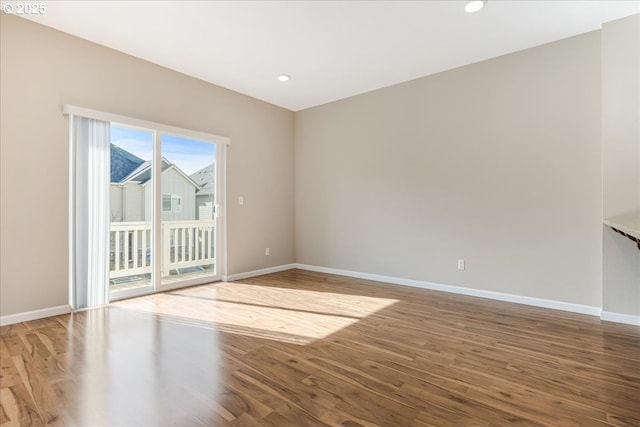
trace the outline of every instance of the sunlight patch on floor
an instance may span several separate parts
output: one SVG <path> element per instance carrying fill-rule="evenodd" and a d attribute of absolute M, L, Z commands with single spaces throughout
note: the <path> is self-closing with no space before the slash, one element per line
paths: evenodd
<path fill-rule="evenodd" d="M 308 344 L 318 339 L 324 338 L 394 303 L 398 300 L 357 295 L 344 294 L 236 283 L 220 283 L 212 284 L 114 302 L 112 306 L 147 312 L 178 319 L 189 320 L 211 326 L 220 331 L 300 344 Z"/>

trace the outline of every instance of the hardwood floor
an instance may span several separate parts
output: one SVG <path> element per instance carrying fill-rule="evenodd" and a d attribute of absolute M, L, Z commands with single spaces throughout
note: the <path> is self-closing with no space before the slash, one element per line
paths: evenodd
<path fill-rule="evenodd" d="M 640 327 L 603 322 L 594 317 L 304 271 L 292 270 L 232 283 L 218 283 L 117 302 L 108 307 L 8 326 L 0 328 L 0 426 L 7 426 L 328 426 L 559 426 L 640 426 Z"/>

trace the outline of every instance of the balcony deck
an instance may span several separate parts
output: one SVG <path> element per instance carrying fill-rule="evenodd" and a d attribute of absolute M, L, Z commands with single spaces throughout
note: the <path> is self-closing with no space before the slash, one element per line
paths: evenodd
<path fill-rule="evenodd" d="M 163 221 L 161 226 L 162 240 L 162 249 L 157 256 L 161 258 L 162 284 L 168 284 L 179 281 L 205 277 L 212 275 L 210 266 L 216 265 L 215 252 L 216 231 L 214 220 L 181 221 Z M 151 222 L 112 222 L 110 226 L 110 292 L 118 292 L 147 287 L 151 285 L 152 264 L 151 260 L 152 246 L 152 235 Z"/>
<path fill-rule="evenodd" d="M 143 288 L 151 285 L 151 280 L 148 274 L 143 276 L 139 276 L 140 280 L 135 280 L 119 283 L 110 283 L 109 288 L 110 292 L 117 292 Z M 214 273 L 213 269 L 208 269 L 203 271 L 185 273 L 172 275 L 162 278 L 162 284 L 164 285 L 176 283 L 180 281 L 211 277 Z"/>

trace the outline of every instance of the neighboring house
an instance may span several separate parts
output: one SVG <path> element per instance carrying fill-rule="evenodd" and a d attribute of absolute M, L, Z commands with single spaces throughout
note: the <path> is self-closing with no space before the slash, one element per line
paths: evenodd
<path fill-rule="evenodd" d="M 111 171 L 110 186 L 110 209 L 112 222 L 137 221 L 144 221 L 144 209 L 142 188 L 138 184 L 131 182 L 125 184 L 123 181 L 145 161 L 123 149 L 110 143 L 110 167 Z"/>
<path fill-rule="evenodd" d="M 148 185 L 150 183 L 152 166 L 151 161 L 145 161 L 111 143 L 111 184 L 110 188 L 111 214 L 111 222 L 150 221 L 152 212 L 152 186 Z M 197 219 L 196 198 L 196 193 L 201 187 L 177 166 L 163 157 L 162 162 L 162 219 L 172 221 Z"/>
<path fill-rule="evenodd" d="M 196 219 L 202 220 L 214 218 L 215 211 L 214 200 L 215 202 L 216 173 L 215 162 L 205 167 L 190 175 L 190 177 L 200 188 L 196 193 Z"/>

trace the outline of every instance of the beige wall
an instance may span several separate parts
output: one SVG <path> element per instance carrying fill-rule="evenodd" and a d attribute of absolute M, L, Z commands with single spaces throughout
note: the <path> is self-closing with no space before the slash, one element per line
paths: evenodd
<path fill-rule="evenodd" d="M 0 217 L 1 255 L 0 278 L 1 311 L 4 315 L 68 304 L 68 120 L 61 112 L 62 103 L 66 103 L 231 137 L 232 144 L 228 152 L 227 174 L 228 210 L 228 274 L 295 262 L 293 230 L 293 113 L 289 111 L 201 81 L 16 17 L 0 14 L 0 173 L 1 191 Z M 243 207 L 234 202 L 240 194 L 246 199 Z M 271 247 L 271 255 L 265 258 L 263 249 Z"/>
<path fill-rule="evenodd" d="M 640 225 L 640 208 L 640 14 L 605 24 L 602 30 L 602 115 L 603 131 L 602 135 L 603 151 L 603 218 L 620 217 L 634 217 Z M 632 241 L 614 232 L 606 225 L 603 229 L 603 311 L 640 316 L 640 251 Z"/>
<path fill-rule="evenodd" d="M 593 32 L 296 113 L 295 183 L 296 247 L 298 263 L 454 285 L 599 307 L 601 303 L 601 155 L 600 32 Z M 466 259 L 468 269 L 458 272 L 455 260 Z"/>

